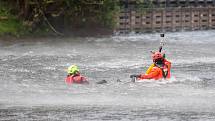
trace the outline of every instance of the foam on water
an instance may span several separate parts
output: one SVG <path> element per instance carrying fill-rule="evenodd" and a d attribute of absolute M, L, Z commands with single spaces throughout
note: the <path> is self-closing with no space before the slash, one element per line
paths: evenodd
<path fill-rule="evenodd" d="M 165 33 L 165 38 L 168 43 L 181 43 L 198 44 L 204 44 L 213 43 L 214 45 L 214 41 L 215 31 L 213 30 L 209 30 L 211 31 L 197 31 L 185 32 Z M 117 42 L 131 41 L 133 42 L 140 41 L 151 42 L 155 42 L 160 41 L 160 37 L 159 33 L 155 34 L 133 34 L 122 36 L 116 36 L 112 37 L 113 40 Z M 104 39 L 103 39 L 103 41 L 108 41 Z"/>

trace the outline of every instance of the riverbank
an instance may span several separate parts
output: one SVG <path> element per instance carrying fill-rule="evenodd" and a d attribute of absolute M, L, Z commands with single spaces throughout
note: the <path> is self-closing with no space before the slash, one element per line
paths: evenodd
<path fill-rule="evenodd" d="M 23 1 L 13 2 L 9 2 L 6 0 L 2 0 L 0 7 L 0 37 L 6 38 L 11 37 L 15 37 L 19 38 L 26 37 L 39 37 L 66 36 L 64 37 L 71 36 L 95 36 L 112 35 L 113 31 L 116 24 L 116 16 L 119 11 L 119 2 L 110 0 L 111 1 L 93 2 L 86 2 L 82 1 L 78 2 L 72 1 L 55 1 L 55 0 L 47 2 L 48 1 L 35 2 Z"/>
<path fill-rule="evenodd" d="M 96 37 L 105 36 L 109 36 L 113 34 L 113 30 L 108 28 L 100 27 L 88 27 L 82 28 L 68 29 L 63 31 L 61 35 L 59 35 L 53 32 L 47 28 L 39 29 L 38 30 L 33 32 L 26 26 L 20 21 L 17 18 L 13 17 L 1 17 L 4 19 L 0 19 L 0 39 L 10 39 L 17 38 L 15 39 L 22 38 L 34 38 L 53 37 L 58 37 L 56 36 L 63 37 Z"/>
<path fill-rule="evenodd" d="M 18 36 L 12 34 L 8 34 L 2 35 L 0 37 L 0 41 L 12 41 L 27 40 L 31 40 L 31 39 L 35 40 L 48 38 L 50 39 L 54 38 L 52 39 L 59 38 L 70 38 L 87 37 L 94 37 L 99 38 L 104 37 L 108 37 L 113 35 L 113 31 L 109 29 L 97 28 L 93 28 L 95 29 L 81 29 L 73 30 L 65 32 L 65 34 L 61 36 L 59 36 L 53 33 L 46 33 L 42 35 L 40 34 L 29 34 Z"/>

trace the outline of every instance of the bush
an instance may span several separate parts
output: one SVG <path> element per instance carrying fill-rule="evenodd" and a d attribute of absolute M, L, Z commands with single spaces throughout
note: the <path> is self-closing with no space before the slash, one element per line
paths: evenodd
<path fill-rule="evenodd" d="M 2 5 L 0 7 L 0 35 L 5 35 L 20 36 L 23 32 L 24 34 L 24 30 L 25 30 L 23 25 L 21 21 L 17 19 L 14 15 L 10 14 L 10 9 Z"/>

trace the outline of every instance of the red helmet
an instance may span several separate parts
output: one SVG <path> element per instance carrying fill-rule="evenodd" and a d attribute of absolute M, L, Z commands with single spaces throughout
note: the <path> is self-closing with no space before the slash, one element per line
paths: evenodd
<path fill-rule="evenodd" d="M 152 57 L 153 61 L 159 59 L 163 59 L 163 54 L 159 52 L 154 52 L 152 55 Z"/>

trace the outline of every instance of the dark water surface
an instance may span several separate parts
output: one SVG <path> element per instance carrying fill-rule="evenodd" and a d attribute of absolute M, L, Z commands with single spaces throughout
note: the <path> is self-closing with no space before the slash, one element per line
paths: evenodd
<path fill-rule="evenodd" d="M 157 50 L 159 45 L 159 34 L 153 34 L 118 36 L 102 38 L 70 38 L 65 39 L 59 38 L 51 39 L 29 40 L 24 40 L 16 42 L 0 41 L 0 120 L 17 120 L 21 121 L 30 120 L 38 120 L 45 121 L 49 120 L 58 121 L 106 120 L 125 120 L 174 121 L 215 121 L 215 75 L 215 31 L 198 31 L 196 32 L 189 32 L 167 33 L 166 44 L 164 48 L 168 59 L 172 61 L 172 77 L 170 80 L 150 81 L 131 83 L 129 77 L 130 74 L 144 73 L 147 68 L 151 63 L 150 50 Z M 80 67 L 81 73 L 87 77 L 90 83 L 89 85 L 67 85 L 63 82 L 66 75 L 66 68 L 72 64 L 76 64 Z M 108 84 L 100 85 L 95 83 L 104 79 L 107 80 Z M 116 82 L 119 78 L 121 82 Z"/>

